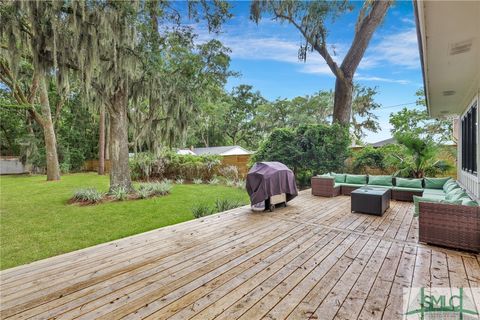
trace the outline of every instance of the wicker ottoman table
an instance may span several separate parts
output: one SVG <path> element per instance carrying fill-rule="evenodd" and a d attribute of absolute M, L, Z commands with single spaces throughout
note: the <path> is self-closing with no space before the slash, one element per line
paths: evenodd
<path fill-rule="evenodd" d="M 351 211 L 356 212 L 372 214 L 382 216 L 385 211 L 390 207 L 391 189 L 381 188 L 363 187 L 352 191 L 351 196 Z"/>

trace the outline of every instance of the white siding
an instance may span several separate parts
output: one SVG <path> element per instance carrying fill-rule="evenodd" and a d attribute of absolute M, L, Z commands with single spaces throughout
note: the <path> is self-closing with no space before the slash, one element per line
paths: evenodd
<path fill-rule="evenodd" d="M 458 159 L 457 164 L 458 176 L 458 180 L 460 183 L 470 194 L 480 200 L 480 171 L 480 155 L 480 151 L 478 147 L 478 141 L 480 141 L 480 134 L 479 125 L 477 124 L 477 171 L 477 175 L 471 174 L 462 170 L 462 154 L 461 150 L 462 142 L 462 138 L 461 131 L 458 132 L 459 141 L 458 144 Z M 480 89 L 479 87 L 474 98 L 466 107 L 462 116 L 466 113 L 476 100 L 477 102 L 477 123 L 480 118 L 480 106 L 478 102 L 480 94 Z M 458 126 L 457 130 L 461 130 L 461 126 Z"/>

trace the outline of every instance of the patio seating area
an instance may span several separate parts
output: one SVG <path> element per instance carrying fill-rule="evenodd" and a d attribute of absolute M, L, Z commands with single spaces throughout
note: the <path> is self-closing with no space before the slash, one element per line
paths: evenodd
<path fill-rule="evenodd" d="M 160 229 L 7 270 L 1 272 L 1 306 L 0 315 L 1 319 L 52 318 L 60 319 L 83 318 L 114 319 L 124 317 L 131 319 L 145 318 L 150 319 L 256 319 L 260 318 L 279 319 L 398 319 L 402 310 L 402 289 L 410 286 L 463 287 L 480 287 L 480 258 L 474 254 L 426 245 L 418 242 L 418 218 L 413 216 L 413 204 L 408 202 L 391 201 L 390 208 L 381 216 L 350 212 L 350 197 L 344 196 L 329 198 L 311 196 L 311 190 L 305 190 L 285 208 L 270 212 L 253 212 L 246 207 Z"/>

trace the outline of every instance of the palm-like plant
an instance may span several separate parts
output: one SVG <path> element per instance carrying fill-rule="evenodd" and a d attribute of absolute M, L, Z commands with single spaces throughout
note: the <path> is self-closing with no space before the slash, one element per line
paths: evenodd
<path fill-rule="evenodd" d="M 422 138 L 419 136 L 412 133 L 405 133 L 403 134 L 397 134 L 395 137 L 400 145 L 404 146 L 405 155 L 398 154 L 394 156 L 398 159 L 398 169 L 397 174 L 403 176 L 418 178 L 422 178 L 426 175 L 434 176 L 437 174 L 447 172 L 452 166 L 445 161 L 437 159 L 439 147 L 431 138 Z"/>

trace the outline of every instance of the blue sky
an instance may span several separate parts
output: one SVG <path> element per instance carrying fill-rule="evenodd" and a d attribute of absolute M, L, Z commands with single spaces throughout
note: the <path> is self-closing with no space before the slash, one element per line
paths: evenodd
<path fill-rule="evenodd" d="M 241 77 L 229 79 L 227 89 L 240 84 L 248 84 L 259 90 L 264 97 L 271 100 L 312 94 L 320 90 L 333 90 L 335 79 L 320 55 L 315 52 L 310 53 L 305 63 L 298 61 L 297 54 L 299 45 L 303 42 L 300 34 L 293 26 L 264 17 L 258 25 L 249 20 L 249 2 L 245 1 L 232 2 L 234 17 L 224 25 L 220 34 L 215 36 L 231 49 L 231 69 L 241 73 Z M 391 137 L 388 120 L 390 113 L 400 110 L 403 106 L 391 107 L 401 104 L 411 103 L 406 106 L 413 109 L 416 90 L 422 87 L 422 79 L 414 20 L 412 1 L 396 1 L 387 14 L 383 23 L 377 30 L 356 73 L 356 81 L 361 84 L 377 88 L 378 92 L 375 100 L 383 106 L 376 113 L 379 118 L 382 130 L 378 133 L 368 133 L 366 141 L 373 142 Z M 337 54 L 335 58 L 339 63 L 350 46 L 358 11 L 346 14 L 329 26 L 328 44 L 332 53 L 334 47 Z M 197 30 L 200 34 L 200 39 L 212 36 L 201 30 Z"/>

